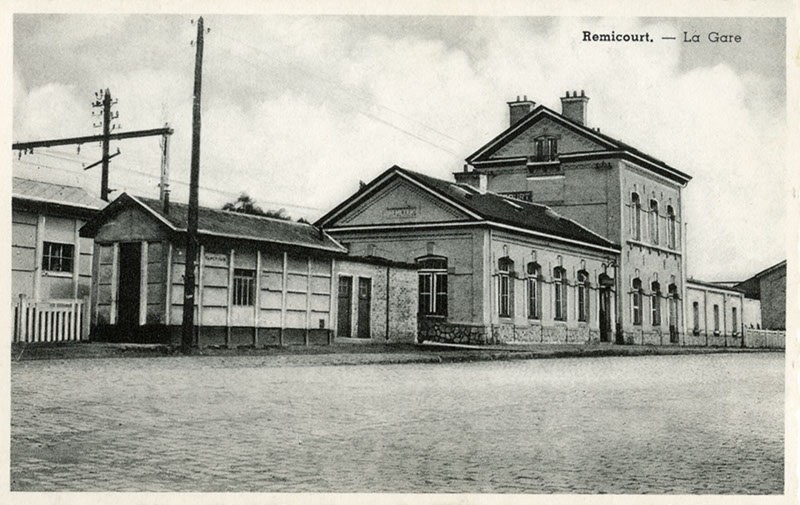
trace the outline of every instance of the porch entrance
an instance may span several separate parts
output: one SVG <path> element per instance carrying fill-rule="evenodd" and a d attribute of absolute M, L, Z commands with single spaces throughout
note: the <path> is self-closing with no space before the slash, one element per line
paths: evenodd
<path fill-rule="evenodd" d="M 370 321 L 371 315 L 371 279 L 359 277 L 358 305 L 357 338 L 369 339 L 371 335 Z"/>
<path fill-rule="evenodd" d="M 337 323 L 337 337 L 351 337 L 352 322 L 351 318 L 352 298 L 352 290 L 353 278 L 348 276 L 340 276 L 338 288 Z"/>
<path fill-rule="evenodd" d="M 611 337 L 612 333 L 611 326 L 611 320 L 612 308 L 611 304 L 612 294 L 613 279 L 605 274 L 601 274 L 599 278 L 599 318 L 600 342 L 611 342 Z"/>
<path fill-rule="evenodd" d="M 136 334 L 139 326 L 140 310 L 141 257 L 141 243 L 121 243 L 119 247 L 119 272 L 118 295 L 118 318 L 117 325 L 119 330 L 118 337 L 130 341 Z"/>

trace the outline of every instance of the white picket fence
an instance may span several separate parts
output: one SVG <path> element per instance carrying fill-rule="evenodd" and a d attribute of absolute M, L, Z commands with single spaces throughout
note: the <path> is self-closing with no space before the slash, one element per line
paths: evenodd
<path fill-rule="evenodd" d="M 35 301 L 28 300 L 24 297 L 20 297 L 13 305 L 12 309 L 13 317 L 12 323 L 13 343 L 20 343 L 59 342 L 87 340 L 89 327 L 88 306 L 88 300 L 57 300 Z"/>
<path fill-rule="evenodd" d="M 785 348 L 785 331 L 779 330 L 769 330 L 745 328 L 744 333 L 744 346 L 751 348 Z"/>

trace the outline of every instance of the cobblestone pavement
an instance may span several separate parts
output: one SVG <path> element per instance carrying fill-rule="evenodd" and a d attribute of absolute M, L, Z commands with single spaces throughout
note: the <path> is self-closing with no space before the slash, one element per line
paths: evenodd
<path fill-rule="evenodd" d="M 614 493 L 719 493 L 782 494 L 783 487 L 783 354 L 720 354 L 712 355 L 542 360 L 441 364 L 369 365 L 346 367 L 302 366 L 303 361 L 288 355 L 279 358 L 297 366 L 277 366 L 276 356 L 109 359 L 31 361 L 12 364 L 11 485 L 13 491 L 161 491 Z"/>

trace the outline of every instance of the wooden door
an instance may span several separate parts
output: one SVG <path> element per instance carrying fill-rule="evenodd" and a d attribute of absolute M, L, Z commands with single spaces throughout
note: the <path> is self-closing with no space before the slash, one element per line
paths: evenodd
<path fill-rule="evenodd" d="M 358 307 L 357 337 L 367 339 L 371 337 L 370 321 L 371 311 L 371 279 L 367 278 L 359 278 Z"/>
<path fill-rule="evenodd" d="M 119 271 L 118 294 L 118 326 L 120 330 L 120 336 L 129 339 L 134 336 L 139 325 L 140 309 L 141 254 L 141 243 L 121 243 L 119 249 Z"/>
<path fill-rule="evenodd" d="M 353 277 L 345 276 L 339 276 L 338 297 L 337 326 L 337 337 L 351 337 L 351 331 L 352 287 Z"/>
<path fill-rule="evenodd" d="M 611 293 L 610 289 L 604 287 L 600 289 L 599 314 L 600 338 L 600 342 L 610 342 L 611 329 L 610 320 L 610 305 Z"/>

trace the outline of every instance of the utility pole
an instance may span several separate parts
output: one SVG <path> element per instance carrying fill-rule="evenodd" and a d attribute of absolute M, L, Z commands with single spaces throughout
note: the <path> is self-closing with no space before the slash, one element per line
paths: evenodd
<path fill-rule="evenodd" d="M 18 151 L 20 159 L 23 154 L 33 153 L 34 149 L 71 145 L 77 145 L 79 149 L 82 144 L 97 142 L 104 143 L 104 157 L 98 161 L 83 167 L 84 171 L 99 165 L 104 164 L 103 181 L 101 187 L 101 196 L 105 190 L 106 201 L 110 191 L 108 187 L 108 162 L 120 154 L 119 148 L 115 154 L 108 155 L 107 141 L 120 140 L 158 136 L 162 137 L 161 161 L 162 187 L 166 186 L 163 181 L 168 180 L 168 138 L 175 132 L 166 124 L 163 128 L 113 133 L 105 135 L 95 135 L 56 139 L 52 139 L 12 143 L 12 150 Z M 97 104 L 102 104 L 98 100 Z"/>
<path fill-rule="evenodd" d="M 102 139 L 102 161 L 101 190 L 101 199 L 108 202 L 109 189 L 108 185 L 109 181 L 109 158 L 110 134 L 112 129 L 111 120 L 116 119 L 119 115 L 112 116 L 111 111 L 111 107 L 117 102 L 112 102 L 110 91 L 106 87 L 105 92 L 101 91 L 102 97 L 102 102 L 98 101 L 93 104 L 94 107 L 102 107 L 102 126 L 103 130 Z"/>
<path fill-rule="evenodd" d="M 194 79 L 191 161 L 190 189 L 189 200 L 184 283 L 184 296 L 182 328 L 181 351 L 185 354 L 190 353 L 193 342 L 194 328 L 194 320 L 195 262 L 198 247 L 197 234 L 198 226 L 200 137 L 201 125 L 201 90 L 203 46 L 203 18 L 199 16 L 197 24 L 196 57 Z"/>

